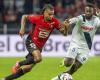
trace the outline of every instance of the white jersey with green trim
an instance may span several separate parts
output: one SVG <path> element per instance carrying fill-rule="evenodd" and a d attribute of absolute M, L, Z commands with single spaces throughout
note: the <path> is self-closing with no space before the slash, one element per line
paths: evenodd
<path fill-rule="evenodd" d="M 72 38 L 71 43 L 72 47 L 74 43 L 76 45 L 80 48 L 87 48 L 85 49 L 90 48 L 91 50 L 91 46 L 92 44 L 93 38 L 97 29 L 98 29 L 99 26 L 100 28 L 100 20 L 97 16 L 93 15 L 91 19 L 89 20 L 85 18 L 85 14 L 81 14 L 83 15 L 80 15 L 76 17 L 72 18 L 69 20 L 71 25 L 72 24 L 73 24 L 74 22 L 75 26 L 72 32 Z"/>

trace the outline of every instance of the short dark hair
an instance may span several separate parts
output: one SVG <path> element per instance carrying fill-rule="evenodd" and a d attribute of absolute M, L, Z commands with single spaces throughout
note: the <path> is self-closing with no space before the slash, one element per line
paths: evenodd
<path fill-rule="evenodd" d="M 45 4 L 42 10 L 43 13 L 46 9 L 54 10 L 53 9 L 55 8 L 50 4 Z"/>
<path fill-rule="evenodd" d="M 89 7 L 94 8 L 94 5 L 91 3 L 87 3 L 85 7 Z"/>

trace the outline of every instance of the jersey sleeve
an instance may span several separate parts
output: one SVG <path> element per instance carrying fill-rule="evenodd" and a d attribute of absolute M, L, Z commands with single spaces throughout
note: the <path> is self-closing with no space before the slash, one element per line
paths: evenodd
<path fill-rule="evenodd" d="M 29 14 L 28 19 L 30 23 L 35 23 L 37 18 L 38 17 L 34 15 L 30 15 Z"/>
<path fill-rule="evenodd" d="M 82 15 L 76 17 L 74 17 L 70 19 L 69 20 L 70 24 L 74 24 L 77 23 L 77 22 L 82 20 Z"/>

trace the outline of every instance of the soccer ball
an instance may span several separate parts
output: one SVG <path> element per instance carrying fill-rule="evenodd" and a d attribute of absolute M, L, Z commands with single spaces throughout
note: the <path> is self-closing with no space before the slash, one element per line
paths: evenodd
<path fill-rule="evenodd" d="M 60 80 L 72 80 L 73 79 L 71 75 L 67 73 L 64 73 L 59 76 Z"/>

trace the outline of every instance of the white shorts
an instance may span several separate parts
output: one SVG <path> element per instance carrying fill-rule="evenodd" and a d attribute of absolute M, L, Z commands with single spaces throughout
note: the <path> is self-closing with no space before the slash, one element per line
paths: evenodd
<path fill-rule="evenodd" d="M 80 48 L 76 46 L 70 46 L 68 49 L 66 56 L 67 57 L 71 58 L 76 59 L 83 64 L 84 63 L 86 62 L 89 56 L 89 49 Z"/>

